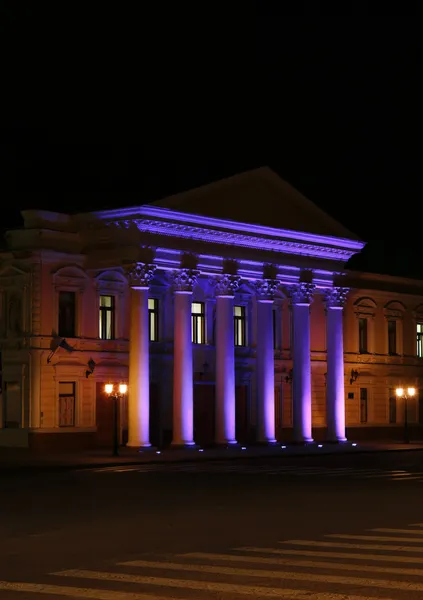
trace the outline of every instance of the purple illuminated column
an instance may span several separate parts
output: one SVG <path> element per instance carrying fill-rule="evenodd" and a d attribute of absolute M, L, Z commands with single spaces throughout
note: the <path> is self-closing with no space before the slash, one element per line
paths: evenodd
<path fill-rule="evenodd" d="M 276 442 L 275 435 L 275 401 L 274 378 L 274 351 L 273 328 L 273 300 L 274 294 L 279 285 L 278 280 L 265 279 L 256 281 L 257 301 L 257 345 L 256 362 L 257 384 L 257 442 L 271 444 Z"/>
<path fill-rule="evenodd" d="M 193 407 L 193 367 L 191 310 L 192 294 L 193 288 L 197 280 L 198 272 L 190 269 L 182 269 L 174 273 L 173 279 L 174 287 L 174 357 L 173 402 L 173 434 L 172 447 L 187 447 L 195 445 L 193 437 L 194 422 Z"/>
<path fill-rule="evenodd" d="M 234 342 L 234 311 L 233 306 L 234 292 L 239 287 L 240 278 L 236 275 L 225 275 L 217 280 L 215 289 L 216 299 L 216 443 L 222 445 L 236 444 L 235 423 L 235 365 Z"/>
<path fill-rule="evenodd" d="M 310 306 L 315 285 L 308 283 L 300 283 L 290 289 L 293 319 L 293 427 L 294 441 L 308 443 L 312 442 L 312 412 L 311 379 L 310 332 Z"/>
<path fill-rule="evenodd" d="M 344 370 L 343 331 L 343 306 L 348 292 L 348 288 L 334 288 L 327 291 L 325 296 L 327 316 L 327 391 L 327 431 L 328 441 L 337 442 L 346 442 L 345 427 L 345 403 Z"/>
<path fill-rule="evenodd" d="M 132 288 L 131 297 L 130 331 L 129 352 L 129 378 L 128 401 L 128 438 L 127 447 L 147 447 L 151 446 L 149 433 L 150 419 L 150 399 L 149 350 L 148 290 L 150 282 L 154 274 L 155 266 L 141 263 L 136 263 L 127 268 L 128 280 Z"/>

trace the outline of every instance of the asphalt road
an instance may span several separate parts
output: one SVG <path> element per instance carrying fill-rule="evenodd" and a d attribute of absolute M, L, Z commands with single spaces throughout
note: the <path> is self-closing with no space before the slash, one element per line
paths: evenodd
<path fill-rule="evenodd" d="M 11 474 L 3 476 L 0 497 L 0 600 L 17 600 L 71 597 L 105 600 L 163 600 L 167 598 L 198 600 L 239 600 L 273 598 L 301 600 L 351 600 L 378 599 L 412 600 L 423 599 L 423 451 L 309 458 L 244 460 L 195 464 L 141 466 L 54 473 Z"/>

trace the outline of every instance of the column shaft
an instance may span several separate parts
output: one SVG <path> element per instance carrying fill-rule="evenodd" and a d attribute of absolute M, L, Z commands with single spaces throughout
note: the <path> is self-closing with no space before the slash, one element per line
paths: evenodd
<path fill-rule="evenodd" d="M 194 446 L 193 431 L 193 365 L 192 342 L 191 307 L 192 291 L 175 291 L 174 302 L 174 382 L 173 405 L 173 446 Z"/>
<path fill-rule="evenodd" d="M 128 447 L 150 447 L 150 385 L 149 362 L 149 330 L 148 307 L 148 287 L 139 287 L 131 290 L 131 321 L 129 351 L 129 383 L 128 406 Z"/>
<path fill-rule="evenodd" d="M 327 374 L 326 378 L 327 384 L 326 394 L 327 402 L 327 433 L 328 441 L 337 442 L 346 442 L 345 419 L 345 395 L 344 372 L 343 324 L 343 305 L 345 301 L 348 290 L 345 288 L 332 288 L 326 292 L 326 301 L 327 317 L 326 321 L 327 331 Z"/>
<path fill-rule="evenodd" d="M 275 443 L 275 401 L 274 378 L 274 354 L 273 331 L 273 300 L 267 299 L 258 299 L 257 306 L 257 382 L 257 441 L 263 443 Z"/>
<path fill-rule="evenodd" d="M 233 295 L 216 296 L 216 443 L 221 444 L 236 444 L 235 424 L 235 371 Z"/>
<path fill-rule="evenodd" d="M 293 304 L 292 308 L 293 312 L 293 380 L 293 425 L 294 441 L 308 443 L 313 441 L 312 434 L 312 409 L 311 386 L 310 330 L 310 308 L 308 303 Z"/>

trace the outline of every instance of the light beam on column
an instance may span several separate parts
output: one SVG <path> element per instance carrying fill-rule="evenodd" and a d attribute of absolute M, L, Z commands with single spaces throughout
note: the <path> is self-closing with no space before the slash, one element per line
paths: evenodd
<path fill-rule="evenodd" d="M 196 283 L 199 272 L 192 269 L 182 269 L 173 273 L 174 305 L 174 364 L 173 387 L 173 434 L 172 447 L 190 447 L 195 445 L 194 436 L 193 391 L 193 362 L 192 339 L 191 309 L 193 288 Z"/>
<path fill-rule="evenodd" d="M 315 286 L 310 283 L 300 283 L 289 288 L 289 293 L 291 300 L 293 323 L 293 425 L 294 442 L 313 443 L 312 432 L 312 410 L 311 377 L 310 330 L 310 306 Z"/>
<path fill-rule="evenodd" d="M 343 307 L 349 290 L 346 288 L 336 287 L 328 290 L 325 295 L 326 313 L 327 341 L 327 375 L 326 379 L 327 383 L 326 395 L 327 403 L 327 433 L 328 441 L 335 442 L 346 442 L 345 419 L 345 395 L 344 372 L 343 327 Z"/>
<path fill-rule="evenodd" d="M 128 402 L 128 438 L 127 447 L 150 447 L 150 384 L 149 361 L 149 328 L 148 305 L 148 294 L 149 286 L 154 274 L 155 266 L 150 264 L 135 263 L 125 269 L 131 289 L 131 306 L 129 352 L 129 379 Z"/>
<path fill-rule="evenodd" d="M 275 387 L 274 364 L 273 317 L 273 303 L 274 295 L 279 286 L 279 282 L 275 279 L 262 279 L 255 282 L 257 297 L 257 341 L 256 364 L 257 406 L 257 439 L 259 443 L 271 444 L 276 442 L 275 433 Z"/>
<path fill-rule="evenodd" d="M 215 281 L 216 309 L 216 443 L 220 445 L 232 445 L 237 443 L 235 430 L 236 426 L 235 371 L 234 334 L 234 312 L 233 303 L 235 290 L 239 287 L 240 276 L 225 274 Z"/>

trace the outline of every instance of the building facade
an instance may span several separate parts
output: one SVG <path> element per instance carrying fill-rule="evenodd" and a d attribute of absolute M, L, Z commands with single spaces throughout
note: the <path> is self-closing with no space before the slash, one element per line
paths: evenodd
<path fill-rule="evenodd" d="M 132 447 L 213 445 L 288 442 L 402 439 L 406 407 L 395 396 L 396 386 L 423 388 L 423 282 L 348 271 L 346 265 L 351 256 L 365 245 L 267 169 L 261 169 L 155 203 L 139 207 L 73 215 L 40 211 L 23 211 L 24 228 L 6 233 L 7 250 L 0 254 L 0 327 L 1 361 L 0 445 L 58 450 L 110 446 L 113 434 L 113 406 L 104 389 L 106 383 L 128 382 L 128 394 L 120 400 L 119 429 L 121 443 Z M 423 431 L 423 406 L 421 393 L 407 403 L 407 420 L 412 438 L 420 438 Z"/>

